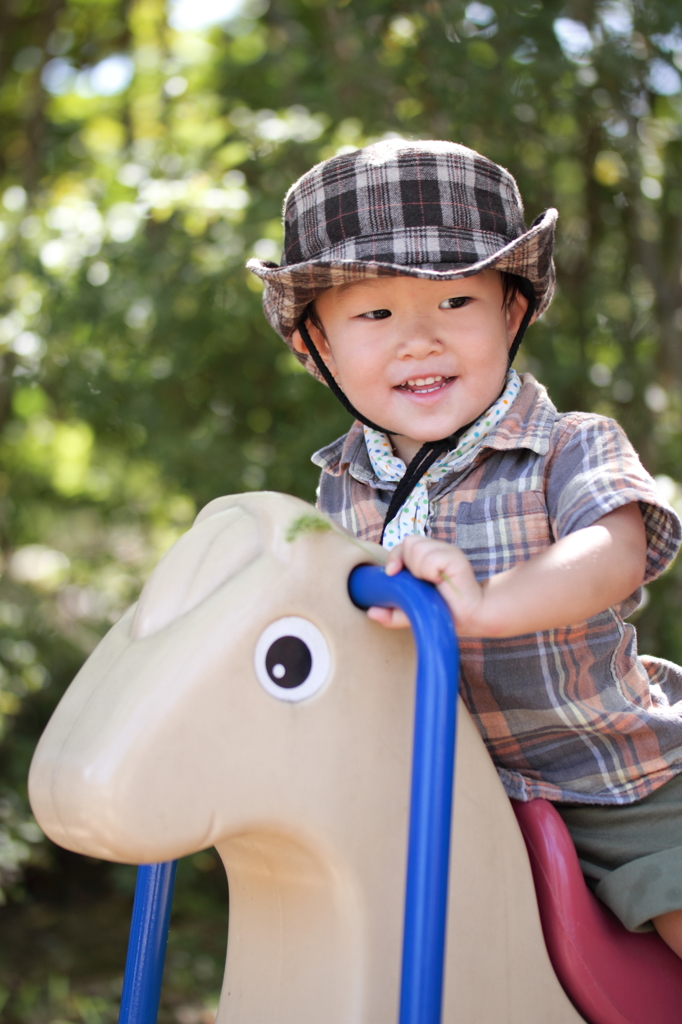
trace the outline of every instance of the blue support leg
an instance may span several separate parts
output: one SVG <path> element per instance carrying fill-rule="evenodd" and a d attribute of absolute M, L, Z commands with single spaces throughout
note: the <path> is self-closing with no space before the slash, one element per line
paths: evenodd
<path fill-rule="evenodd" d="M 140 866 L 138 870 L 119 1019 L 119 1024 L 156 1024 L 158 1013 L 177 861 Z"/>

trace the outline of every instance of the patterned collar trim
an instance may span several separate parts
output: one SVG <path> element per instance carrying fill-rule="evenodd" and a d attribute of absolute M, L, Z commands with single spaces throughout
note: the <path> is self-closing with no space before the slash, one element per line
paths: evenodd
<path fill-rule="evenodd" d="M 529 449 L 543 456 L 549 451 L 550 436 L 558 414 L 544 387 L 529 373 L 520 374 L 523 386 L 511 409 L 502 422 L 484 439 L 482 447 L 472 454 L 472 459 L 480 456 L 485 449 L 501 450 Z M 332 476 L 340 476 L 347 471 L 357 480 L 378 489 L 391 490 L 395 486 L 378 480 L 371 465 L 367 451 L 362 424 L 355 420 L 347 434 L 314 453 L 310 459 L 313 463 Z"/>

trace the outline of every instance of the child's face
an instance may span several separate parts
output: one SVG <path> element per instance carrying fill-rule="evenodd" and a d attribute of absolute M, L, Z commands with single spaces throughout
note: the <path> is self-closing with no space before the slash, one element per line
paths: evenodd
<path fill-rule="evenodd" d="M 315 307 L 327 338 L 310 321 L 307 325 L 316 346 L 350 402 L 368 418 L 386 427 L 393 434 L 397 452 L 408 461 L 424 442 L 449 436 L 484 411 L 497 397 L 504 383 L 509 349 L 526 307 L 526 300 L 519 295 L 509 309 L 504 309 L 501 277 L 497 271 L 486 271 L 468 278 L 443 282 L 404 277 L 379 278 L 328 289 L 317 297 Z M 307 351 L 298 331 L 293 338 L 297 351 Z"/>

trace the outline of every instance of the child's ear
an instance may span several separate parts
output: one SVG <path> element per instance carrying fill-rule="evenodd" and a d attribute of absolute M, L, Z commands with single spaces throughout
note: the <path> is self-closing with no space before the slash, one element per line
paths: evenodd
<path fill-rule="evenodd" d="M 528 305 L 528 300 L 519 290 L 516 294 L 510 306 L 506 308 L 506 320 L 509 342 L 510 347 L 525 315 Z M 536 314 L 534 313 L 529 323 L 533 323 L 536 318 Z"/>
<path fill-rule="evenodd" d="M 291 336 L 291 341 L 293 349 L 300 354 L 307 354 L 308 350 L 298 329 L 296 329 Z"/>
<path fill-rule="evenodd" d="M 329 344 L 326 337 L 312 321 L 308 319 L 306 322 L 306 327 L 315 346 L 332 374 L 336 376 L 338 372 Z M 292 345 L 295 351 L 304 354 L 308 354 L 308 349 L 298 329 L 296 329 L 291 336 Z"/>

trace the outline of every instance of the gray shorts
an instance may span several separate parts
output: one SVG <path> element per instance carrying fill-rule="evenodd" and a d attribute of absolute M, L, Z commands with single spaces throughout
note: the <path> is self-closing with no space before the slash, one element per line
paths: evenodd
<path fill-rule="evenodd" d="M 661 914 L 682 908 L 682 774 L 678 774 L 647 797 L 627 805 L 583 805 L 558 803 L 554 804 L 567 826 L 577 850 L 581 868 L 591 889 L 614 913 L 628 930 L 638 932 L 652 930 L 651 919 Z"/>

